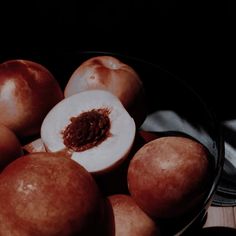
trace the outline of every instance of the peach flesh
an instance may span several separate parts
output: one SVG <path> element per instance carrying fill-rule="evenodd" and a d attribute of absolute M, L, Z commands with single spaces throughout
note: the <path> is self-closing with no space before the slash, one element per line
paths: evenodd
<path fill-rule="evenodd" d="M 98 231 L 98 225 L 103 218 L 103 202 L 98 188 L 91 175 L 85 169 L 75 162 L 64 157 L 52 155 L 47 153 L 35 153 L 19 158 L 4 169 L 0 177 L 0 235 L 8 235 L 15 236 L 22 235 L 47 236 L 56 235 L 60 236 L 81 235 L 94 235 L 94 230 Z"/>
<path fill-rule="evenodd" d="M 26 144 L 22 147 L 23 149 L 24 154 L 26 154 L 38 152 L 46 152 L 46 150 L 42 141 L 41 138 L 37 138 L 39 139 L 36 139 L 32 141 L 31 142 Z"/>
<path fill-rule="evenodd" d="M 119 98 L 123 105 L 134 119 L 137 127 L 141 126 L 141 125 L 146 117 L 145 96 L 143 84 L 139 76 L 135 70 L 130 66 L 121 61 L 114 57 L 110 56 L 97 56 L 89 59 L 83 62 L 72 74 L 66 86 L 64 91 L 65 97 L 67 97 L 82 91 L 94 89 L 100 89 L 109 91 Z"/>
<path fill-rule="evenodd" d="M 20 142 L 14 133 L 9 129 L 3 125 L 0 124 L 0 171 L 10 163 L 14 160 L 19 157 L 23 154 L 23 150 L 22 150 Z"/>
<path fill-rule="evenodd" d="M 113 231 L 115 236 L 156 236 L 160 235 L 160 231 L 157 223 L 152 220 L 135 202 L 129 195 L 119 194 L 108 196 L 108 200 L 111 206 L 113 212 L 114 222 L 114 227 Z"/>
<path fill-rule="evenodd" d="M 10 60 L 0 64 L 0 110 L 3 111 L 1 115 L 1 123 L 3 124 L 15 132 L 17 136 L 24 137 L 39 134 L 41 124 L 45 116 L 51 108 L 63 98 L 62 90 L 52 74 L 43 66 L 35 62 L 24 60 Z"/>
<path fill-rule="evenodd" d="M 128 173 L 128 187 L 131 194 L 137 203 L 146 213 L 155 218 L 171 218 L 178 217 L 195 208 L 202 200 L 209 183 L 211 179 L 210 175 L 209 154 L 205 147 L 199 143 L 189 138 L 181 137 L 162 137 L 152 141 L 143 146 L 134 156 L 129 166 Z"/>
<path fill-rule="evenodd" d="M 97 174 L 101 174 L 110 171 L 122 163 L 128 155 L 132 147 L 134 141 L 136 129 L 135 124 L 133 119 L 125 109 L 117 97 L 108 91 L 100 90 L 90 90 L 88 91 L 84 91 L 64 99 L 59 103 L 48 113 L 43 122 L 41 129 L 41 138 L 48 152 L 62 152 L 67 154 L 71 158 L 79 163 L 87 169 L 90 173 Z M 83 130 L 72 132 L 74 128 L 68 132 L 70 136 L 74 138 L 78 135 L 76 139 L 81 137 L 80 144 L 85 144 L 85 147 L 81 146 L 74 148 L 83 149 L 78 151 L 73 149 L 65 142 L 65 138 L 69 140 L 71 139 L 64 135 L 64 133 L 71 124 L 71 120 L 75 120 L 80 117 L 83 117 L 83 114 L 89 114 L 89 121 L 94 116 L 90 113 L 95 110 L 96 118 L 93 122 L 89 122 L 88 127 L 85 127 L 85 134 Z M 94 125 L 98 128 L 98 132 L 91 129 Z M 92 138 L 90 140 L 90 133 L 92 134 Z M 87 137 L 90 141 L 86 143 Z M 105 119 L 109 117 L 109 122 Z M 101 114 L 96 114 L 101 112 Z"/>

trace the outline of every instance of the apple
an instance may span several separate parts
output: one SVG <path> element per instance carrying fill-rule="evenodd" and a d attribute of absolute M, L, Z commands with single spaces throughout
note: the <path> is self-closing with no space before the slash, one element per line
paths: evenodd
<path fill-rule="evenodd" d="M 145 100 L 144 87 L 142 81 L 139 76 L 137 72 L 129 65 L 112 56 L 103 55 L 105 56 L 99 56 L 93 57 L 85 61 L 75 69 L 66 85 L 64 92 L 65 97 L 67 97 L 82 91 L 94 89 L 100 89 L 109 91 L 119 98 L 123 105 L 134 119 L 137 127 L 141 126 L 141 125 L 146 117 L 146 111 Z"/>
<path fill-rule="evenodd" d="M 63 156 L 59 156 L 46 153 L 36 153 L 21 157 L 14 161 L 5 168 L 0 176 L 0 235 L 23 236 L 67 236 L 78 235 L 89 236 L 96 235 L 104 223 L 104 200 L 101 196 L 100 192 L 93 178 L 84 168 L 74 161 Z"/>
<path fill-rule="evenodd" d="M 20 142 L 14 133 L 14 132 L 9 129 L 5 126 L 0 124 L 0 171 L 4 168 L 10 163 L 17 158 L 21 156 L 22 156 L 23 152 Z"/>
<path fill-rule="evenodd" d="M 172 218 L 179 217 L 199 206 L 203 200 L 207 189 L 211 180 L 211 173 L 210 156 L 208 150 L 200 143 L 192 138 L 176 136 L 167 136 L 150 141 L 137 151 L 130 163 L 128 170 L 128 177 L 127 177 L 129 192 L 138 205 L 149 215 L 154 218 Z"/>
<path fill-rule="evenodd" d="M 158 224 L 145 213 L 136 203 L 131 196 L 123 194 L 116 194 L 108 197 L 108 200 L 111 205 L 114 220 L 113 227 L 114 236 L 156 236 L 160 235 L 160 230 Z"/>
<path fill-rule="evenodd" d="M 52 107 L 61 100 L 63 99 L 63 93 L 58 83 L 50 71 L 42 65 L 32 61 L 15 59 L 17 60 L 9 60 L 0 64 L 0 99 L 1 123 L 11 129 L 18 137 L 23 138 L 39 134 L 41 124 L 45 116 Z"/>

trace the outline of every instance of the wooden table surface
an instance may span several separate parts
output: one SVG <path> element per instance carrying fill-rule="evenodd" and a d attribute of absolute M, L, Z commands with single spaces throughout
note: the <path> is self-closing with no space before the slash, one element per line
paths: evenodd
<path fill-rule="evenodd" d="M 211 206 L 208 210 L 206 221 L 201 231 L 200 236 L 213 236 L 211 235 L 218 236 L 236 236 L 236 207 L 219 207 Z"/>
<path fill-rule="evenodd" d="M 207 219 L 205 224 L 204 227 L 213 227 L 218 226 L 227 227 L 236 228 L 236 207 L 219 207 L 211 206 L 208 210 Z"/>

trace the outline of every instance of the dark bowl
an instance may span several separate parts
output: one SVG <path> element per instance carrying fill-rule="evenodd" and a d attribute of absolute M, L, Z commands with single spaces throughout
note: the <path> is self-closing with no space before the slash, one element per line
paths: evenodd
<path fill-rule="evenodd" d="M 55 51 L 53 52 L 32 52 L 24 52 L 7 54 L 0 60 L 14 59 L 19 58 L 31 60 L 42 64 L 51 71 L 64 89 L 65 85 L 75 69 L 84 61 L 94 56 L 103 55 L 109 55 L 114 56 L 133 67 L 140 76 L 143 82 L 146 93 L 146 107 L 148 111 L 148 116 L 141 128 L 145 130 L 157 132 L 164 135 L 169 135 L 177 133 L 191 136 L 206 146 L 212 156 L 212 162 L 213 172 L 210 187 L 200 208 L 182 218 L 163 222 L 161 228 L 163 235 L 187 234 L 197 227 L 205 215 L 211 203 L 219 181 L 222 170 L 224 159 L 224 141 L 222 137 L 220 127 L 214 114 L 194 90 L 187 85 L 180 79 L 158 66 L 138 58 L 117 53 L 92 51 L 66 52 Z"/>

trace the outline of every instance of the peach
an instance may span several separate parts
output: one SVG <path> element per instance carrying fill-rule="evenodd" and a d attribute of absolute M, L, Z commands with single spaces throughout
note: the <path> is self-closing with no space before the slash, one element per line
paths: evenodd
<path fill-rule="evenodd" d="M 206 148 L 198 142 L 190 138 L 177 136 L 168 136 L 166 137 L 162 137 L 149 142 L 139 149 L 132 159 L 128 169 L 128 187 L 131 195 L 140 207 L 149 215 L 154 218 L 171 218 L 178 217 L 193 209 L 200 204 L 210 182 L 210 155 Z"/>
<path fill-rule="evenodd" d="M 14 133 L 9 129 L 3 125 L 0 124 L 0 171 L 10 163 L 14 160 L 19 157 L 23 154 L 23 150 L 22 150 L 20 142 Z"/>
<path fill-rule="evenodd" d="M 116 96 L 107 91 L 99 90 L 87 90 L 66 98 L 57 104 L 47 115 L 42 123 L 41 132 L 41 138 L 48 152 L 62 152 L 67 154 L 71 158 L 87 169 L 90 173 L 99 174 L 113 170 L 125 160 L 131 149 L 134 141 L 136 129 L 134 121 Z"/>
<path fill-rule="evenodd" d="M 6 167 L 0 176 L 0 235 L 23 236 L 53 236 L 64 236 L 81 235 L 92 236 L 100 229 L 104 214 L 104 203 L 99 190 L 91 175 L 81 166 L 77 163 L 67 158 L 46 153 L 33 153 L 19 158 Z"/>
<path fill-rule="evenodd" d="M 0 102 L 1 120 L 0 122 L 15 132 L 18 137 L 24 137 L 39 134 L 41 124 L 45 116 L 51 108 L 63 98 L 63 93 L 58 83 L 52 74 L 43 66 L 38 63 L 26 60 L 9 60 L 0 64 Z"/>
<path fill-rule="evenodd" d="M 158 224 L 151 219 L 136 203 L 129 195 L 121 194 L 116 194 L 108 197 L 108 200 L 111 205 L 112 210 L 114 219 L 114 227 L 113 231 L 115 236 L 156 236 L 160 235 L 160 230 Z"/>
<path fill-rule="evenodd" d="M 112 56 L 103 55 L 105 56 L 99 56 L 93 57 L 85 61 L 80 65 L 75 70 L 72 74 L 66 86 L 64 91 L 65 97 L 67 97 L 82 91 L 94 89 L 100 89 L 109 91 L 119 98 L 123 105 L 134 119 L 137 127 L 141 126 L 141 125 L 146 117 L 146 111 L 145 100 L 144 87 L 142 82 L 137 72 L 129 65 Z"/>

